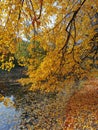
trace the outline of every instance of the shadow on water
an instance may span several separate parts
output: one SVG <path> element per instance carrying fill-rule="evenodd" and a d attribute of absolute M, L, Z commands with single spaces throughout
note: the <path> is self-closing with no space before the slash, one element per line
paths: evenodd
<path fill-rule="evenodd" d="M 23 74 L 24 68 L 16 68 L 10 72 L 6 72 L 2 71 L 0 73 L 0 114 L 0 130 L 44 130 L 53 130 L 51 129 L 58 130 L 62 130 L 62 125 L 65 119 L 65 109 L 67 98 L 66 100 L 66 95 L 65 93 L 57 95 L 56 93 L 44 94 L 46 93 L 43 94 L 39 92 L 28 92 L 26 88 L 25 90 L 25 87 L 19 86 L 21 85 L 14 80 L 18 79 L 25 76 Z"/>
<path fill-rule="evenodd" d="M 19 68 L 14 70 L 13 70 L 10 72 L 0 70 L 0 130 L 16 130 L 20 129 L 18 127 L 20 123 L 21 109 L 17 109 L 16 100 L 17 98 L 18 100 L 18 96 L 17 96 L 19 93 L 20 89 L 20 85 L 15 82 L 15 80 L 21 77 L 22 76 L 22 72 L 23 70 Z"/>

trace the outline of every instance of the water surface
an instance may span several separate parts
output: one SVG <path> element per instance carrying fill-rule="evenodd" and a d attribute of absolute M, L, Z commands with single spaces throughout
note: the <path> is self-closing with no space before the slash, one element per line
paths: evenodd
<path fill-rule="evenodd" d="M 17 129 L 18 130 L 18 126 L 20 122 L 19 118 L 21 114 L 21 112 L 16 110 L 14 100 L 14 98 L 12 94 L 10 97 L 5 97 L 3 101 L 1 102 L 0 103 L 0 130 L 13 130 Z"/>

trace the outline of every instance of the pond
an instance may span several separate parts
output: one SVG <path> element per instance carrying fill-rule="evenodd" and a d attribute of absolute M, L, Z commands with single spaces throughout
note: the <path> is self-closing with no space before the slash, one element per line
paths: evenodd
<path fill-rule="evenodd" d="M 66 93 L 62 93 L 58 94 L 54 93 L 47 94 L 38 92 L 33 92 L 27 91 L 27 89 L 26 88 L 19 85 L 20 84 L 16 82 L 16 79 L 18 79 L 21 77 L 23 77 L 22 72 L 24 71 L 20 68 L 19 68 L 11 71 L 10 73 L 1 71 L 0 76 L 0 92 L 2 101 L 1 99 L 0 102 L 0 130 L 62 130 L 63 128 L 63 124 L 65 120 L 65 109 L 66 103 L 68 99 L 66 97 Z"/>

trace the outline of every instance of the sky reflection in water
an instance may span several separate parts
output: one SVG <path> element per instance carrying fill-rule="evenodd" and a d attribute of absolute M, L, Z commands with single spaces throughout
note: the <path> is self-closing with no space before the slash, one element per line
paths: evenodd
<path fill-rule="evenodd" d="M 14 97 L 12 96 L 10 97 L 6 97 L 5 96 L 4 101 L 0 102 L 0 130 L 16 130 L 19 123 L 20 112 L 18 111 L 16 111 L 14 104 Z"/>

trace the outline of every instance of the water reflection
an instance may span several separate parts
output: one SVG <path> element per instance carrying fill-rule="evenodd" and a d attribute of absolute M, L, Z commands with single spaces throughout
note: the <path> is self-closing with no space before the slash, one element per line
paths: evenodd
<path fill-rule="evenodd" d="M 1 103 L 0 101 L 0 130 L 12 130 L 19 129 L 17 127 L 20 121 L 19 122 L 20 112 L 16 110 L 14 102 L 14 98 L 12 94 L 10 97 L 5 97 Z"/>
<path fill-rule="evenodd" d="M 6 94 L 5 95 L 3 94 L 5 96 L 1 103 L 0 104 L 0 130 L 42 130 L 53 130 L 51 129 L 57 130 L 61 130 L 62 128 L 63 121 L 66 120 L 62 117 L 66 117 L 64 115 L 65 110 L 64 112 L 65 107 L 64 104 L 65 104 L 65 100 L 64 95 L 57 95 L 53 93 L 49 94 L 42 93 L 38 92 L 26 92 L 28 91 L 24 89 L 20 89 L 23 87 L 15 86 L 17 85 L 13 86 L 9 85 L 9 88 Z M 13 92 L 13 96 L 12 94 Z M 61 101 L 62 99 L 62 103 Z"/>
<path fill-rule="evenodd" d="M 53 130 L 61 130 L 62 128 L 63 121 L 65 121 L 65 115 L 64 117 L 65 112 L 66 98 L 66 94 L 61 94 L 57 95 L 56 93 L 51 93 L 49 94 L 37 92 L 28 92 L 28 87 L 23 87 L 18 84 L 17 83 L 15 80 L 21 78 L 19 77 L 23 77 L 24 75 L 22 76 L 22 70 L 18 68 L 19 69 L 15 69 L 9 73 L 8 72 L 4 72 L 0 73 L 0 116 L 0 130 Z"/>

